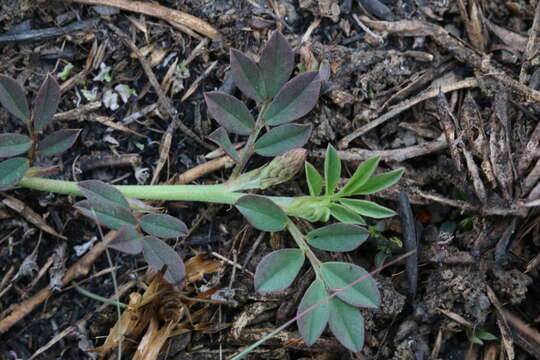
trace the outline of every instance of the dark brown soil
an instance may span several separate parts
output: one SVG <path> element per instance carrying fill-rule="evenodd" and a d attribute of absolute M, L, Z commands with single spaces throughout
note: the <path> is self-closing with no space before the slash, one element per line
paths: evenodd
<path fill-rule="evenodd" d="M 229 48 L 237 48 L 255 57 L 273 30 L 280 29 L 295 49 L 300 67 L 329 69 L 330 77 L 318 106 L 301 121 L 315 125 L 308 147 L 311 162 L 322 169 L 321 152 L 329 142 L 340 148 L 346 175 L 352 174 L 359 161 L 381 154 L 384 169 L 406 167 L 401 184 L 373 199 L 398 211 L 401 190 L 412 204 L 414 220 L 401 216 L 385 222 L 383 234 L 349 255 L 325 254 L 330 259 L 346 259 L 373 271 L 377 252 L 388 252 L 387 260 L 417 245 L 409 230 L 415 229 L 419 240 L 417 260 L 392 266 L 376 276 L 383 298 L 381 309 L 362 311 L 366 321 L 366 344 L 361 354 L 348 353 L 328 332 L 311 348 L 303 343 L 294 325 L 253 352 L 249 359 L 540 359 L 540 215 L 537 209 L 540 192 L 540 92 L 540 0 L 388 0 L 158 1 L 161 5 L 194 15 L 215 27 L 222 37 L 214 40 L 180 31 L 164 20 L 127 11 L 117 11 L 66 1 L 4 0 L 0 2 L 0 73 L 16 78 L 33 98 L 46 73 L 60 74 L 67 65 L 74 66 L 69 77 L 82 76 L 63 92 L 59 113 L 101 102 L 93 109 L 55 124 L 55 128 L 82 128 L 82 134 L 74 147 L 59 157 L 39 163 L 43 166 L 62 164 L 62 170 L 50 176 L 69 180 L 98 179 L 119 184 L 150 183 L 163 137 L 171 123 L 165 109 L 154 110 L 131 122 L 125 118 L 159 102 L 138 59 L 107 24 L 113 24 L 127 34 L 139 49 L 148 50 L 147 60 L 160 83 L 174 64 L 179 64 L 167 93 L 185 126 L 206 143 L 206 147 L 177 127 L 159 181 L 163 182 L 203 162 L 214 145 L 205 138 L 218 126 L 207 114 L 202 92 L 218 89 L 241 96 L 232 83 L 228 63 Z M 0 194 L 0 321 L 76 262 L 101 236 L 95 224 L 72 209 L 74 198 L 19 189 Z M 195 288 L 219 286 L 221 299 L 231 304 L 209 306 L 203 321 L 215 324 L 214 331 L 195 332 L 170 338 L 161 359 L 226 359 L 294 316 L 297 304 L 314 275 L 307 268 L 288 291 L 264 296 L 255 293 L 251 275 L 224 262 L 222 271 L 195 282 Z M 116 309 L 84 296 L 68 284 L 0 336 L 0 359 L 76 359 L 97 358 L 87 350 L 100 345 L 116 320 Z M 225 206 L 170 202 L 165 205 L 167 212 L 184 220 L 191 234 L 175 248 L 186 259 L 200 252 L 215 253 L 243 265 L 252 273 L 264 254 L 293 242 L 285 233 L 264 236 L 250 258 L 246 259 L 259 235 L 235 210 Z M 85 289 L 106 298 L 115 294 L 108 258 L 103 254 L 92 266 L 89 274 L 77 280 Z M 145 278 L 144 259 L 110 251 L 119 286 Z M 6 203 L 9 195 L 23 202 L 66 240 L 44 233 Z M 118 97 L 117 107 L 104 105 L 106 91 L 125 84 L 137 92 L 125 103 Z M 301 194 L 307 186 L 301 175 L 295 181 L 270 190 L 275 194 Z M 20 132 L 24 125 L 4 111 L 0 111 L 1 132 Z M 224 168 L 196 180 L 199 184 L 226 180 L 231 170 Z M 481 345 L 471 343 L 471 334 L 483 330 L 498 337 Z M 110 67 L 111 82 L 96 79 L 103 67 Z M 70 30 L 47 37 L 46 28 Z M 249 166 L 254 167 L 264 160 L 255 158 Z M 95 100 L 84 94 L 95 90 Z"/>

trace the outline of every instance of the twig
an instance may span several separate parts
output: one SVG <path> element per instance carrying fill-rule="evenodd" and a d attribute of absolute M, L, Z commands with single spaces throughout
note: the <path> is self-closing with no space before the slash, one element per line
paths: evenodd
<path fill-rule="evenodd" d="M 468 202 L 459 200 L 452 200 L 436 194 L 432 194 L 424 192 L 416 188 L 415 193 L 426 199 L 434 201 L 453 207 L 459 208 L 465 210 L 478 212 L 484 215 L 511 216 L 511 215 L 524 217 L 527 211 L 525 208 L 509 207 L 511 208 L 503 208 L 491 206 L 479 207 L 475 206 Z"/>
<path fill-rule="evenodd" d="M 521 83 L 525 83 L 526 79 L 527 73 L 530 67 L 532 58 L 535 56 L 535 51 L 539 51 L 537 47 L 536 48 L 538 35 L 540 31 L 540 2 L 538 2 L 536 8 L 533 22 L 529 31 L 529 35 L 527 43 L 523 57 L 523 61 L 522 66 L 520 71 L 519 80 Z"/>
<path fill-rule="evenodd" d="M 98 307 L 95 311 L 89 312 L 74 324 L 66 328 L 62 331 L 54 336 L 49 342 L 38 349 L 28 360 L 33 360 L 38 356 L 46 351 L 55 344 L 74 331 L 80 326 L 83 325 L 95 314 L 103 311 L 111 303 L 104 303 Z M 135 281 L 131 281 L 121 287 L 121 289 L 110 299 L 106 299 L 112 303 L 117 301 L 121 296 L 134 286 L 135 286 L 136 282 Z"/>
<path fill-rule="evenodd" d="M 55 292 L 46 286 L 33 296 L 19 304 L 8 308 L 9 315 L 3 317 L 0 321 L 0 334 L 4 333 L 19 321 L 29 314 L 37 307 L 49 298 L 54 295 Z M 73 280 L 81 276 L 88 274 L 91 266 L 106 248 L 107 244 L 116 236 L 116 231 L 110 231 L 105 237 L 103 241 L 94 246 L 91 250 L 72 266 L 68 270 L 62 279 L 62 284 L 65 286 Z"/>
<path fill-rule="evenodd" d="M 461 40 L 454 37 L 447 31 L 440 26 L 420 21 L 410 20 L 406 20 L 393 22 L 379 21 L 374 21 L 366 17 L 361 17 L 362 21 L 379 31 L 386 31 L 390 33 L 394 33 L 400 36 L 429 36 L 438 44 L 450 52 L 459 61 L 470 65 L 484 75 L 493 77 L 503 84 L 524 96 L 530 101 L 540 101 L 540 91 L 535 90 L 515 80 L 502 71 L 499 64 L 494 63 L 487 55 L 478 52 L 466 46 Z"/>
<path fill-rule="evenodd" d="M 192 15 L 176 10 L 162 6 L 155 2 L 145 2 L 126 0 L 65 0 L 63 1 L 93 5 L 108 6 L 124 10 L 143 14 L 159 18 L 186 27 L 195 31 L 212 39 L 219 38 L 221 35 L 216 29 L 206 22 Z"/>
<path fill-rule="evenodd" d="M 494 306 L 496 310 L 497 318 L 497 322 L 501 333 L 502 341 L 508 360 L 514 360 L 515 354 L 513 340 L 507 318 L 505 315 L 505 312 L 499 300 L 494 292 L 489 285 L 486 285 L 486 291 L 489 299 Z"/>
<path fill-rule="evenodd" d="M 418 279 L 418 243 L 419 245 L 416 226 L 416 221 L 406 192 L 402 190 L 399 197 L 400 200 L 399 209 L 404 238 L 405 250 L 412 253 L 406 260 L 406 269 L 409 288 L 408 291 L 410 297 L 414 298 L 416 295 Z"/>
<path fill-rule="evenodd" d="M 242 266 L 237 263 L 234 262 L 227 258 L 216 252 L 211 252 L 210 254 L 215 257 L 225 262 L 230 265 L 235 267 L 238 269 L 239 269 L 253 277 L 255 276 L 255 274 L 249 270 Z"/>
<path fill-rule="evenodd" d="M 188 170 L 172 178 L 172 180 L 167 182 L 167 184 L 175 185 L 186 184 L 190 183 L 199 178 L 207 174 L 218 170 L 224 168 L 230 167 L 234 165 L 234 161 L 228 156 L 225 156 L 220 158 L 211 160 Z"/>
<path fill-rule="evenodd" d="M 43 41 L 60 37 L 71 32 L 80 31 L 96 25 L 100 19 L 98 18 L 91 18 L 91 19 L 75 22 L 60 28 L 50 28 L 31 30 L 27 30 L 17 33 L 11 34 L 13 33 L 4 34 L 0 35 L 0 44 L 23 42 L 32 42 Z"/>
<path fill-rule="evenodd" d="M 380 156 L 383 161 L 394 161 L 401 162 L 409 159 L 434 153 L 448 147 L 447 141 L 444 135 L 440 135 L 436 140 L 408 147 L 391 150 L 372 150 L 352 148 L 351 149 L 338 151 L 338 155 L 341 160 L 350 161 L 362 161 L 373 157 Z M 323 158 L 326 150 L 325 150 L 320 149 L 310 152 L 310 156 Z"/>
<path fill-rule="evenodd" d="M 76 120 L 80 122 L 85 120 L 87 114 L 100 109 L 102 105 L 100 101 L 98 101 L 85 104 L 81 105 L 71 110 L 55 114 L 53 119 L 56 121 L 61 121 Z"/>
<path fill-rule="evenodd" d="M 111 23 L 106 25 L 117 34 L 124 43 L 127 46 L 135 53 L 148 78 L 150 83 L 158 95 L 158 99 L 160 104 L 169 115 L 172 121 L 172 126 L 174 127 L 178 126 L 181 131 L 206 149 L 212 150 L 212 148 L 201 139 L 179 119 L 177 110 L 172 105 L 169 99 L 165 94 L 162 89 L 148 62 L 142 53 L 129 37 L 117 27 Z M 152 6 L 156 7 L 159 5 L 152 4 Z"/>
<path fill-rule="evenodd" d="M 199 76 L 191 85 L 182 97 L 180 101 L 183 102 L 188 98 L 195 92 L 199 85 L 202 80 L 206 78 L 215 67 L 218 63 L 218 61 L 214 61 L 204 72 L 204 73 Z"/>
<path fill-rule="evenodd" d="M 512 333 L 515 343 L 526 352 L 530 355 L 530 358 L 540 359 L 540 334 L 534 329 L 517 317 L 513 315 L 509 312 L 505 310 L 504 315 L 510 324 L 512 328 Z"/>
<path fill-rule="evenodd" d="M 373 120 L 341 139 L 338 145 L 340 149 L 346 149 L 351 141 L 384 123 L 404 111 L 419 103 L 437 96 L 440 92 L 445 93 L 462 89 L 477 87 L 478 83 L 476 79 L 472 78 L 468 78 L 452 84 L 446 84 L 440 87 L 434 88 L 433 87 L 422 93 L 412 98 L 407 99 L 398 104 L 385 114 Z"/>

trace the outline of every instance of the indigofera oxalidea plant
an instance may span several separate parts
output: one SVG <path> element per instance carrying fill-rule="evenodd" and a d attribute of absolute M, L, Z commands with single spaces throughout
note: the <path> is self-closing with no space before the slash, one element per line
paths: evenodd
<path fill-rule="evenodd" d="M 0 162 L 0 190 L 23 187 L 56 193 L 87 197 L 74 205 L 80 212 L 97 220 L 100 224 L 117 231 L 116 237 L 108 246 L 130 254 L 142 253 L 150 266 L 158 270 L 167 265 L 166 280 L 180 284 L 185 275 L 184 266 L 178 254 L 161 239 L 182 237 L 188 230 L 182 221 L 166 214 L 148 213 L 139 217 L 140 205 L 134 199 L 213 202 L 234 205 L 256 229 L 272 232 L 287 230 L 298 247 L 277 250 L 265 256 L 256 268 L 255 289 L 261 292 L 279 291 L 291 285 L 307 259 L 315 272 L 316 278 L 304 295 L 298 307 L 299 314 L 337 290 L 337 295 L 299 318 L 298 327 L 307 344 L 312 344 L 320 337 L 327 325 L 339 341 L 351 351 L 361 351 L 364 339 L 363 319 L 358 307 L 377 308 L 380 303 L 380 295 L 375 282 L 366 270 L 354 264 L 339 262 L 321 262 L 311 248 L 339 252 L 352 251 L 365 242 L 369 235 L 364 217 L 379 219 L 395 215 L 394 211 L 372 202 L 355 198 L 359 195 L 373 194 L 396 183 L 402 175 L 402 169 L 374 175 L 379 159 L 369 159 L 360 165 L 345 186 L 339 189 L 338 184 L 341 177 L 341 164 L 336 150 L 329 144 L 324 162 L 324 177 L 305 158 L 307 152 L 300 148 L 309 140 L 311 125 L 290 123 L 307 114 L 317 103 L 322 81 L 317 71 L 303 72 L 289 79 L 294 69 L 294 51 L 280 32 L 275 32 L 263 50 L 258 63 L 238 50 L 230 50 L 231 71 L 235 83 L 242 93 L 256 103 L 251 109 L 239 99 L 226 93 L 216 91 L 204 93 L 209 113 L 221 126 L 209 136 L 237 163 L 228 182 L 212 185 L 131 185 L 115 186 L 96 180 L 72 182 L 39 177 L 40 169 L 32 166 L 36 157 L 58 154 L 70 147 L 78 136 L 80 130 L 59 130 L 38 142 L 39 133 L 51 122 L 60 98 L 59 86 L 52 76 L 48 76 L 38 94 L 31 114 L 20 84 L 8 77 L 0 75 L 0 101 L 6 110 L 26 123 L 30 136 L 12 133 L 0 135 L 0 158 L 10 158 Z M 292 197 L 247 194 L 245 190 L 262 190 L 291 179 L 301 168 L 305 169 L 309 195 Z M 295 217 L 323 224 L 333 218 L 338 221 L 304 234 L 295 223 Z M 248 160 L 254 153 L 274 159 L 261 168 L 243 172 Z M 237 152 L 230 140 L 229 133 L 247 136 L 244 147 Z M 345 286 L 362 277 L 366 279 L 344 290 Z M 28 150 L 31 155 L 22 157 Z"/>

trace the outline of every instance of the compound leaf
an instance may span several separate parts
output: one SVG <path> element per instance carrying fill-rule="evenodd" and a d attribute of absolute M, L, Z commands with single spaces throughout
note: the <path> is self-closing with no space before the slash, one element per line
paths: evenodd
<path fill-rule="evenodd" d="M 160 271 L 166 264 L 167 268 L 164 277 L 165 279 L 172 284 L 180 284 L 185 277 L 185 266 L 181 258 L 172 247 L 154 236 L 145 236 L 143 239 L 143 256 L 150 267 L 158 271 Z"/>
<path fill-rule="evenodd" d="M 375 193 L 391 186 L 398 182 L 404 172 L 403 168 L 399 169 L 377 175 L 372 177 L 368 180 L 361 186 L 356 188 L 353 194 L 356 195 L 366 195 Z"/>
<path fill-rule="evenodd" d="M 0 135 L 0 157 L 9 157 L 17 155 L 24 153 L 31 147 L 32 141 L 28 136 L 20 134 L 14 133 L 5 133 Z"/>
<path fill-rule="evenodd" d="M 267 98 L 267 96 L 261 71 L 258 65 L 251 59 L 241 52 L 235 49 L 230 49 L 230 63 L 233 80 L 236 85 L 244 94 L 258 102 L 259 102 Z"/>
<path fill-rule="evenodd" d="M 288 81 L 274 98 L 264 113 L 263 117 L 269 125 L 275 126 L 295 120 L 307 114 L 316 104 L 318 100 L 320 88 L 320 79 L 317 71 L 303 73 Z"/>
<path fill-rule="evenodd" d="M 274 97 L 290 77 L 294 68 L 294 54 L 292 49 L 283 35 L 279 32 L 275 31 L 265 46 L 262 52 L 259 63 L 264 81 L 267 94 L 268 97 Z"/>
<path fill-rule="evenodd" d="M 240 163 L 240 159 L 239 155 L 234 146 L 231 142 L 228 135 L 227 131 L 222 127 L 220 127 L 210 134 L 208 138 L 222 148 L 228 156 L 229 155 L 236 163 Z"/>
<path fill-rule="evenodd" d="M 360 187 L 372 176 L 378 165 L 381 157 L 373 157 L 361 163 L 357 168 L 355 172 L 344 187 L 340 192 L 342 194 L 349 195 L 354 194 L 356 189 Z"/>
<path fill-rule="evenodd" d="M 328 322 L 330 313 L 328 302 L 323 302 L 314 309 L 297 319 L 297 323 L 300 333 L 307 345 L 313 345 L 321 335 L 325 328 Z M 297 316 L 329 295 L 322 280 L 316 279 L 310 286 L 305 293 L 298 307 Z"/>
<path fill-rule="evenodd" d="M 128 225 L 121 226 L 113 240 L 106 246 L 122 252 L 133 255 L 141 252 L 143 247 L 143 238 L 141 234 L 136 230 L 135 226 Z"/>
<path fill-rule="evenodd" d="M 137 221 L 129 209 L 114 203 L 90 200 L 84 200 L 75 204 L 74 207 L 81 211 L 84 215 L 97 220 L 101 224 L 115 230 L 119 230 L 124 225 L 137 225 Z"/>
<path fill-rule="evenodd" d="M 34 128 L 38 131 L 44 130 L 46 126 L 49 125 L 57 109 L 60 99 L 60 87 L 54 77 L 48 74 L 36 96 L 33 111 Z"/>
<path fill-rule="evenodd" d="M 327 286 L 331 289 L 336 291 L 352 283 L 360 278 L 364 279 L 353 286 L 338 292 L 337 297 L 351 305 L 358 307 L 364 307 L 375 308 L 380 305 L 380 294 L 377 288 L 375 281 L 367 271 L 359 266 L 354 264 L 341 262 L 325 262 L 320 268 L 320 272 Z"/>
<path fill-rule="evenodd" d="M 272 252 L 263 257 L 257 266 L 254 281 L 256 290 L 260 292 L 269 292 L 281 290 L 287 288 L 293 282 L 304 263 L 305 259 L 305 255 L 303 251 L 299 249 L 281 249 Z"/>
<path fill-rule="evenodd" d="M 38 144 L 38 150 L 41 155 L 46 156 L 50 156 L 59 154 L 67 150 L 74 144 L 80 133 L 81 129 L 63 129 L 54 132 L 49 135 L 42 140 Z"/>
<path fill-rule="evenodd" d="M 324 166 L 325 180 L 325 184 L 326 186 L 325 191 L 326 195 L 333 194 L 336 187 L 339 182 L 341 175 L 341 161 L 335 148 L 329 143 L 327 149 L 325 156 Z"/>
<path fill-rule="evenodd" d="M 188 230 L 186 225 L 180 220 L 172 216 L 165 214 L 147 214 L 142 217 L 140 221 L 141 228 L 147 233 L 155 236 L 161 238 L 175 238 L 186 235 Z"/>
<path fill-rule="evenodd" d="M 236 207 L 249 222 L 253 226 L 258 229 L 263 231 L 274 232 L 279 231 L 284 229 L 288 220 L 287 216 L 281 208 L 269 199 L 259 195 L 245 195 L 238 200 L 235 204 Z"/>
<path fill-rule="evenodd" d="M 343 205 L 351 209 L 360 215 L 378 219 L 390 217 L 396 215 L 394 211 L 388 208 L 382 206 L 370 201 L 355 199 L 340 199 L 339 202 Z"/>
<path fill-rule="evenodd" d="M 97 180 L 88 180 L 77 183 L 77 185 L 83 194 L 90 200 L 100 203 L 111 203 L 125 208 L 129 210 L 130 207 L 128 202 L 120 191 L 113 186 L 104 182 Z"/>
<path fill-rule="evenodd" d="M 354 352 L 360 352 L 364 343 L 364 320 L 359 310 L 356 308 L 342 301 L 338 297 L 333 297 L 329 302 L 330 313 L 329 320 L 329 325 L 330 329 L 339 342 L 348 349 Z"/>
<path fill-rule="evenodd" d="M 330 212 L 333 217 L 337 220 L 346 224 L 353 224 L 366 225 L 365 220 L 359 215 L 352 210 L 347 207 L 337 204 L 330 204 Z"/>
<path fill-rule="evenodd" d="M 287 124 L 275 128 L 271 130 L 256 141 L 255 146 L 255 150 L 259 155 L 266 156 L 277 156 L 295 148 L 302 147 L 308 140 L 310 136 L 312 127 L 311 125 Z"/>
<path fill-rule="evenodd" d="M 323 179 L 317 170 L 313 165 L 306 161 L 305 164 L 305 169 L 306 177 L 310 195 L 313 196 L 318 196 L 321 194 L 323 183 Z"/>
<path fill-rule="evenodd" d="M 6 190 L 16 185 L 24 176 L 29 168 L 29 163 L 27 159 L 20 157 L 16 157 L 0 162 L 0 191 Z"/>
<path fill-rule="evenodd" d="M 244 135 L 249 135 L 255 127 L 255 122 L 249 110 L 241 101 L 234 97 L 223 92 L 216 92 L 208 92 L 204 94 L 208 110 L 208 111 L 217 122 L 228 131 L 234 133 Z"/>
<path fill-rule="evenodd" d="M 18 82 L 12 78 L 4 75 L 0 75 L 0 102 L 6 110 L 21 120 L 26 121 L 30 119 L 30 112 L 24 90 Z"/>
<path fill-rule="evenodd" d="M 366 229 L 356 225 L 348 224 L 336 223 L 312 231 L 306 235 L 307 242 L 312 246 L 322 250 L 343 252 L 350 251 L 355 249 L 367 240 L 369 233 Z"/>

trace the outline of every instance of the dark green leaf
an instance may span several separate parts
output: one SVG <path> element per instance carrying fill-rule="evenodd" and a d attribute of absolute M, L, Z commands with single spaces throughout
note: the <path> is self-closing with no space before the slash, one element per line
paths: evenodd
<path fill-rule="evenodd" d="M 38 150 L 41 155 L 46 156 L 50 156 L 59 154 L 65 151 L 71 147 L 75 142 L 80 133 L 81 129 L 61 129 L 63 130 L 56 131 L 52 133 L 39 142 L 38 146 Z"/>
<path fill-rule="evenodd" d="M 295 148 L 302 147 L 309 139 L 311 132 L 311 125 L 287 124 L 275 128 L 271 130 L 256 141 L 255 146 L 255 150 L 259 155 L 266 156 L 277 156 Z"/>
<path fill-rule="evenodd" d="M 38 131 L 45 129 L 47 125 L 49 125 L 57 109 L 60 99 L 60 87 L 55 79 L 49 74 L 43 83 L 35 99 L 35 102 L 33 110 L 34 128 Z"/>
<path fill-rule="evenodd" d="M 305 166 L 306 177 L 310 194 L 312 196 L 318 196 L 321 194 L 323 183 L 323 179 L 322 177 L 313 165 L 306 161 Z"/>
<path fill-rule="evenodd" d="M 185 267 L 183 261 L 175 250 L 164 242 L 153 236 L 145 236 L 143 239 L 143 254 L 146 261 L 150 267 L 158 271 L 160 271 L 166 264 L 167 268 L 164 277 L 171 284 L 179 285 L 185 277 Z"/>
<path fill-rule="evenodd" d="M 376 169 L 380 161 L 380 157 L 373 157 L 361 163 L 357 168 L 355 172 L 344 187 L 340 192 L 342 194 L 349 195 L 354 194 L 356 189 L 362 186 L 372 175 Z"/>
<path fill-rule="evenodd" d="M 107 246 L 119 251 L 129 254 L 137 254 L 141 252 L 143 247 L 143 239 L 142 235 L 138 232 L 134 226 L 130 225 L 123 225 L 118 231 L 116 235 L 112 241 Z"/>
<path fill-rule="evenodd" d="M 204 94 L 208 110 L 208 111 L 217 122 L 228 131 L 234 133 L 244 135 L 249 135 L 254 128 L 255 124 L 253 117 L 248 109 L 241 101 L 234 97 L 223 92 L 208 92 Z"/>
<path fill-rule="evenodd" d="M 344 301 L 356 307 L 366 307 L 375 308 L 380 305 L 380 295 L 376 285 L 375 280 L 370 276 L 366 270 L 354 264 L 341 262 L 325 262 L 320 268 L 320 272 L 327 286 L 332 290 L 336 291 L 354 282 L 360 278 L 363 278 L 363 280 L 345 290 L 339 292 L 337 296 Z"/>
<path fill-rule="evenodd" d="M 326 188 L 325 191 L 326 195 L 333 194 L 338 183 L 341 177 L 341 161 L 335 148 L 330 144 L 328 144 L 324 162 L 325 184 Z"/>
<path fill-rule="evenodd" d="M 366 225 L 365 220 L 359 215 L 350 209 L 344 206 L 337 204 L 331 204 L 330 207 L 331 215 L 336 219 L 341 222 L 348 224 L 353 224 Z"/>
<path fill-rule="evenodd" d="M 479 338 L 480 339 L 489 341 L 492 340 L 496 340 L 498 339 L 497 336 L 496 336 L 489 332 L 482 330 L 475 332 L 475 336 Z"/>
<path fill-rule="evenodd" d="M 240 212 L 244 215 L 251 225 L 258 229 L 263 231 L 274 232 L 282 230 L 285 228 L 288 219 L 284 211 L 277 205 L 269 199 L 258 195 L 247 195 L 240 198 L 235 205 Z"/>
<path fill-rule="evenodd" d="M 405 170 L 401 168 L 396 170 L 380 174 L 372 177 L 368 180 L 361 186 L 356 189 L 353 195 L 366 195 L 375 193 L 391 186 L 398 182 L 402 175 Z"/>
<path fill-rule="evenodd" d="M 305 259 L 305 255 L 303 251 L 299 249 L 282 249 L 270 253 L 263 257 L 257 266 L 254 281 L 255 289 L 260 292 L 271 292 L 281 290 L 287 288 L 293 282 L 304 263 Z"/>
<path fill-rule="evenodd" d="M 479 338 L 473 335 L 469 337 L 469 340 L 473 343 L 480 345 L 484 345 L 484 342 Z"/>
<path fill-rule="evenodd" d="M 263 117 L 269 125 L 275 126 L 295 120 L 307 114 L 316 104 L 318 100 L 320 88 L 320 79 L 317 71 L 303 73 L 295 77 L 286 83 L 275 97 L 264 113 Z"/>
<path fill-rule="evenodd" d="M 5 133 L 0 135 L 0 157 L 9 157 L 17 155 L 24 153 L 31 147 L 32 141 L 28 136 L 20 134 L 12 133 Z"/>
<path fill-rule="evenodd" d="M 75 204 L 74 207 L 81 211 L 84 215 L 96 220 L 101 224 L 115 230 L 119 229 L 124 225 L 136 225 L 137 221 L 129 209 L 111 202 L 99 202 L 91 200 L 84 200 Z"/>
<path fill-rule="evenodd" d="M 176 218 L 166 214 L 147 214 L 141 218 L 140 223 L 142 229 L 148 234 L 156 236 L 160 238 L 175 238 L 186 235 L 188 230 L 185 224 L 180 220 Z"/>
<path fill-rule="evenodd" d="M 260 58 L 260 67 L 265 84 L 266 92 L 267 97 L 274 97 L 290 77 L 294 68 L 294 53 L 284 36 L 280 32 L 275 31 L 272 36 L 266 44 Z"/>
<path fill-rule="evenodd" d="M 356 225 L 339 223 L 333 224 L 312 231 L 306 235 L 307 242 L 312 246 L 323 250 L 343 252 L 350 251 L 355 249 L 368 239 L 369 233 L 366 229 Z"/>
<path fill-rule="evenodd" d="M 330 329 L 339 342 L 348 349 L 354 352 L 358 352 L 362 350 L 364 342 L 364 320 L 359 310 L 342 301 L 338 298 L 334 297 L 329 302 L 330 313 L 329 320 L 329 325 Z"/>
<path fill-rule="evenodd" d="M 365 216 L 378 219 L 390 217 L 396 215 L 394 211 L 370 201 L 355 199 L 340 199 L 339 202 L 343 205 L 349 208 L 359 214 Z"/>
<path fill-rule="evenodd" d="M 77 185 L 83 194 L 90 200 L 101 203 L 111 203 L 125 208 L 129 210 L 130 207 L 128 202 L 120 191 L 113 186 L 104 182 L 97 180 L 88 180 L 77 183 Z"/>
<path fill-rule="evenodd" d="M 240 157 L 233 144 L 232 144 L 226 131 L 222 126 L 210 134 L 208 138 L 222 148 L 228 156 L 229 155 L 236 163 L 240 163 Z"/>
<path fill-rule="evenodd" d="M 258 102 L 262 101 L 268 97 L 265 88 L 261 70 L 254 61 L 241 52 L 235 49 L 230 49 L 230 63 L 232 76 L 235 84 L 244 94 Z"/>
<path fill-rule="evenodd" d="M 18 118 L 25 121 L 30 120 L 30 113 L 24 90 L 20 84 L 15 80 L 5 75 L 0 75 L 0 102 L 6 110 Z"/>
<path fill-rule="evenodd" d="M 6 190 L 14 186 L 23 178 L 27 171 L 29 167 L 29 163 L 27 159 L 20 157 L 16 157 L 0 162 L 0 191 Z"/>
<path fill-rule="evenodd" d="M 329 306 L 328 302 L 323 302 L 317 307 L 301 317 L 297 319 L 297 323 L 300 333 L 307 345 L 311 345 L 315 343 L 326 327 L 329 317 Z M 298 307 L 297 316 L 329 295 L 322 280 L 316 279 L 310 286 L 305 293 Z"/>

